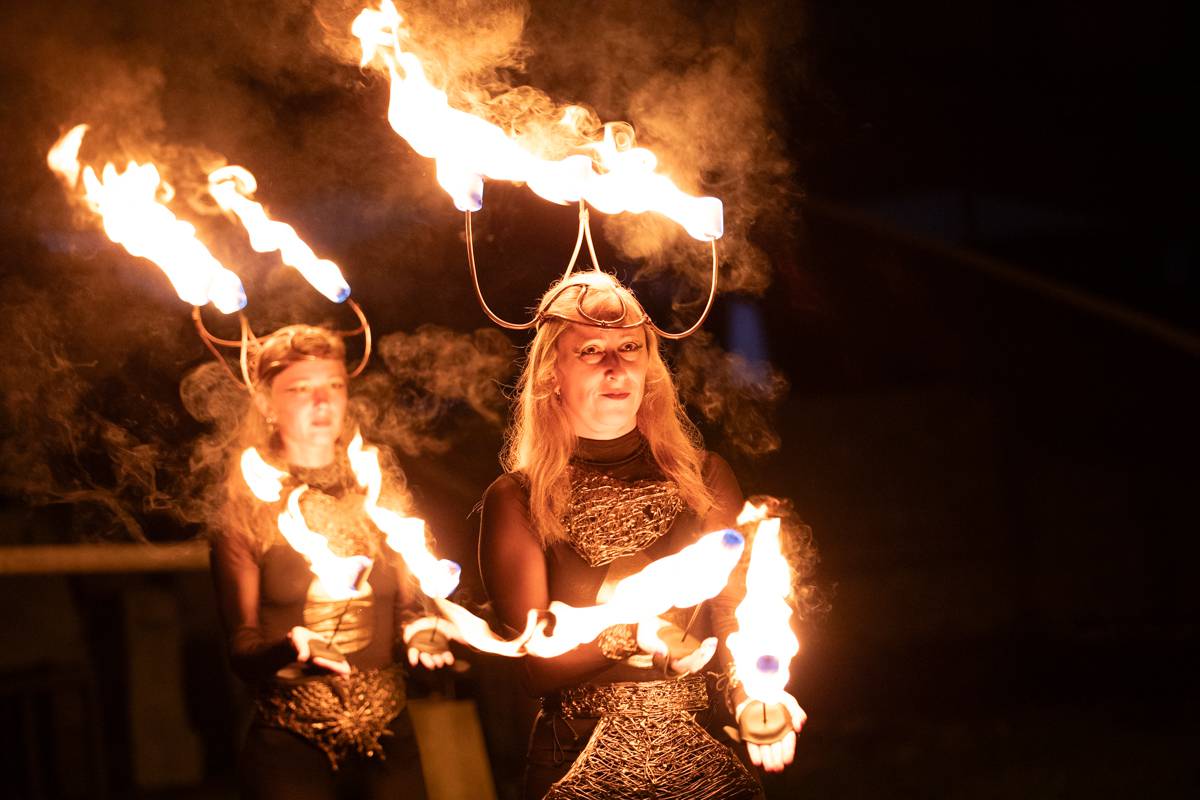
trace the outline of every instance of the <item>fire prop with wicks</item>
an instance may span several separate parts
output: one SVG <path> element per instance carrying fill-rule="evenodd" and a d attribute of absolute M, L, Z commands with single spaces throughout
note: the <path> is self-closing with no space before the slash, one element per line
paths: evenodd
<path fill-rule="evenodd" d="M 391 0 L 382 0 L 378 9 L 365 8 L 354 21 L 351 32 L 360 40 L 363 67 L 378 59 L 391 77 L 391 92 L 388 116 L 390 124 L 419 154 L 437 160 L 437 180 L 452 197 L 457 208 L 468 213 L 482 208 L 483 178 L 527 183 L 533 192 L 557 204 L 584 200 L 605 213 L 657 211 L 682 225 L 693 238 L 710 242 L 723 234 L 721 201 L 711 197 L 693 197 L 680 190 L 669 178 L 656 172 L 658 160 L 649 149 L 634 147 L 629 126 L 606 125 L 603 140 L 577 145 L 582 136 L 576 124 L 583 115 L 577 107 L 567 107 L 558 123 L 562 139 L 555 144 L 565 149 L 590 150 L 592 154 L 575 154 L 553 161 L 532 150 L 533 142 L 515 139 L 492 123 L 451 107 L 447 95 L 429 83 L 420 59 L 402 46 L 408 35 L 399 12 Z"/>
<path fill-rule="evenodd" d="M 110 163 L 104 166 L 99 177 L 91 166 L 82 166 L 77 156 L 89 126 L 82 124 L 74 127 L 53 146 L 47 157 L 48 166 L 64 180 L 70 190 L 80 191 L 84 202 L 102 219 L 105 232 L 112 241 L 121 245 L 132 255 L 149 259 L 161 268 L 181 299 L 198 308 L 210 302 L 226 315 L 246 306 L 246 295 L 239 277 L 220 263 L 196 237 L 194 226 L 175 217 L 165 204 L 173 195 L 173 188 L 161 178 L 155 165 L 130 161 L 123 172 Z"/>
<path fill-rule="evenodd" d="M 799 643 L 789 621 L 792 615 L 792 607 L 788 601 L 792 587 L 791 571 L 780 544 L 780 518 L 768 516 L 766 505 L 757 506 L 747 503 L 738 519 L 738 525 L 755 524 L 746 582 L 746 595 L 735 611 L 739 629 L 729 635 L 726 642 L 736 664 L 736 675 L 748 697 L 738 705 L 737 714 L 740 735 L 750 746 L 750 754 L 755 763 L 761 763 L 765 754 L 757 746 L 769 745 L 781 747 L 781 752 L 765 756 L 790 763 L 795 745 L 795 735 L 806 721 L 806 714 L 786 689 L 789 678 L 789 664 L 799 650 Z"/>
<path fill-rule="evenodd" d="M 465 608 L 449 600 L 448 596 L 457 588 L 461 571 L 459 564 L 447 559 L 438 559 L 429 551 L 423 520 L 401 514 L 378 504 L 382 483 L 382 476 L 376 447 L 363 447 L 361 436 L 356 435 L 348 447 L 347 455 L 359 485 L 365 489 L 364 509 L 367 515 L 385 535 L 387 545 L 399 554 L 418 581 L 422 592 L 432 599 L 447 621 L 430 618 L 418 621 L 406 633 L 407 644 L 418 650 L 438 646 L 436 639 L 439 633 L 481 651 L 514 658 L 523 655 L 526 642 L 541 626 L 533 612 L 529 616 L 526 630 L 512 640 L 506 640 L 496 635 L 484 621 Z M 425 638 L 416 635 L 429 630 Z"/>
<path fill-rule="evenodd" d="M 643 624 L 649 628 L 642 634 L 643 646 L 650 642 L 650 648 L 664 652 L 668 643 L 654 641 L 661 627 L 656 617 L 672 609 L 693 607 L 717 595 L 725 586 L 743 551 L 744 538 L 736 531 L 730 529 L 708 533 L 677 553 L 655 560 L 638 572 L 617 582 L 607 602 L 588 607 L 575 607 L 559 601 L 552 601 L 548 609 L 554 620 L 553 634 L 548 636 L 542 631 L 535 632 L 525 647 L 530 654 L 545 658 L 561 655 L 582 644 L 593 641 L 607 628 L 616 625 L 637 623 L 641 634 Z M 701 645 L 710 657 L 716 646 L 716 639 Z"/>
<path fill-rule="evenodd" d="M 465 233 L 471 277 L 485 313 L 498 325 L 515 330 L 531 329 L 536 321 L 518 324 L 505 321 L 491 311 L 480 293 L 475 260 L 471 215 L 482 208 L 484 178 L 526 183 L 537 195 L 556 203 L 580 202 L 579 227 L 575 249 L 563 278 L 571 274 L 583 242 L 587 243 L 594 269 L 599 269 L 590 231 L 588 205 L 606 214 L 658 212 L 680 224 L 693 238 L 710 243 L 712 254 L 712 289 L 699 320 L 683 333 L 667 333 L 645 320 L 658 334 L 671 339 L 684 338 L 700 328 L 715 299 L 718 263 L 715 241 L 723 235 L 723 208 L 719 198 L 690 196 L 657 171 L 657 157 L 648 149 L 636 146 L 632 127 L 624 123 L 606 123 L 602 139 L 578 144 L 582 137 L 576 121 L 583 116 L 577 107 L 567 107 L 559 123 L 562 148 L 588 151 L 552 161 L 530 150 L 531 142 L 512 138 L 497 126 L 471 114 L 450 107 L 447 95 L 429 84 L 419 57 L 403 49 L 403 19 L 391 0 L 382 0 L 379 9 L 365 8 L 353 23 L 352 32 L 360 41 L 363 67 L 378 59 L 390 76 L 391 90 L 388 118 L 393 128 L 420 154 L 436 160 L 438 181 L 465 215 Z"/>
<path fill-rule="evenodd" d="M 334 303 L 341 303 L 350 296 L 350 288 L 336 263 L 318 257 L 289 224 L 270 219 L 262 205 L 250 199 L 257 190 L 256 178 L 243 167 L 230 165 L 209 173 L 209 192 L 223 210 L 236 216 L 249 233 L 251 248 L 260 253 L 278 251 L 284 263 L 298 270 L 315 289 Z"/>

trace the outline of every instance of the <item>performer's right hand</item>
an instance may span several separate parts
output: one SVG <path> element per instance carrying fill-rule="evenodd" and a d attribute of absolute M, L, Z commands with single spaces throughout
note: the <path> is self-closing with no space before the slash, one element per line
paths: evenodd
<path fill-rule="evenodd" d="M 317 656 L 312 656 L 310 642 L 316 640 L 328 644 L 319 634 L 303 626 L 295 626 L 288 632 L 288 639 L 296 651 L 298 661 L 310 663 L 314 665 L 339 674 L 347 674 L 351 671 L 349 663 L 343 660 L 332 660 Z"/>
<path fill-rule="evenodd" d="M 660 659 L 666 660 L 667 668 L 676 675 L 682 676 L 700 670 L 711 660 L 716 650 L 718 640 L 714 637 L 709 637 L 698 643 L 694 638 L 682 636 L 683 632 L 659 616 L 638 622 L 637 631 L 638 644 L 642 651 L 653 655 L 658 663 Z M 662 640 L 665 638 L 674 644 L 669 645 Z M 661 634 L 670 631 L 665 637 Z"/>

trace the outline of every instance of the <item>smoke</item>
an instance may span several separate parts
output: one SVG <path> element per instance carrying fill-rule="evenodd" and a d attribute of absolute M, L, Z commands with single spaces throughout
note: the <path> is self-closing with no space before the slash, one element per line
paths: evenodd
<path fill-rule="evenodd" d="M 8 357 L 0 365 L 0 383 L 5 389 L 0 425 L 4 434 L 0 450 L 0 493 L 25 499 L 34 506 L 77 505 L 59 534 L 71 538 L 93 538 L 117 535 L 140 540 L 147 539 L 146 522 L 171 509 L 172 484 L 181 467 L 164 443 L 164 435 L 178 426 L 179 418 L 172 407 L 138 402 L 159 388 L 145 368 L 147 362 L 131 355 L 114 364 L 103 357 L 112 342 L 75 340 L 57 321 L 65 309 L 79 311 L 80 295 L 65 291 L 55 302 L 12 279 L 2 287 L 13 304 L 0 318 L 0 334 L 11 344 Z M 148 322 L 135 312 L 127 316 L 133 325 Z M 110 333 L 118 339 L 126 329 L 119 325 Z"/>
<path fill-rule="evenodd" d="M 765 362 L 752 362 L 739 354 L 726 352 L 714 343 L 710 334 L 701 331 L 681 343 L 673 360 L 676 382 L 684 400 L 708 426 L 721 432 L 732 446 L 750 456 L 762 455 L 778 449 L 781 443 L 771 419 L 771 411 L 789 390 L 786 378 L 778 371 Z"/>
<path fill-rule="evenodd" d="M 445 452 L 469 424 L 500 424 L 513 353 L 499 332 L 456 334 L 479 319 L 466 275 L 448 281 L 447 267 L 462 268 L 459 218 L 434 180 L 432 163 L 414 154 L 386 125 L 383 80 L 361 70 L 349 25 L 366 2 L 81 0 L 7 7 L 0 48 L 0 93 L 6 100 L 0 170 L 0 326 L 13 348 L 0 373 L 4 394 L 2 492 L 41 504 L 75 503 L 70 535 L 148 537 L 193 519 L 204 501 L 196 452 L 228 446 L 245 411 L 245 397 L 207 359 L 187 321 L 187 310 L 155 268 L 107 241 L 92 215 L 71 200 L 45 165 L 45 152 L 70 125 L 91 124 L 81 155 L 85 163 L 153 161 L 177 192 L 171 210 L 194 225 L 214 255 L 241 275 L 251 300 L 247 312 L 258 333 L 299 320 L 347 327 L 346 311 L 331 307 L 275 256 L 250 253 L 242 231 L 219 214 L 203 193 L 207 170 L 224 163 L 241 164 L 258 176 L 258 195 L 273 217 L 291 223 L 320 256 L 337 261 L 373 319 L 381 358 L 354 386 L 354 411 L 369 434 L 407 454 Z M 770 21 L 784 4 L 611 3 L 583 8 L 572 2 L 402 2 L 413 50 L 439 65 L 429 77 L 448 90 L 454 104 L 485 116 L 521 137 L 562 153 L 599 134 L 599 121 L 627 120 L 683 190 L 724 200 L 727 233 L 720 242 L 722 291 L 761 292 L 771 277 L 759 234 L 789 230 L 794 181 L 772 128 L 767 64 L 796 37 Z M 592 218 L 610 250 L 639 265 L 638 284 L 670 287 L 668 302 L 689 322 L 707 287 L 708 250 L 671 223 L 650 214 Z M 746 403 L 765 403 L 776 394 L 743 381 L 711 341 L 682 348 L 679 370 L 718 370 L 736 390 L 723 398 L 694 377 L 682 381 L 698 413 L 762 450 L 765 435 L 744 433 Z M 563 140 L 557 122 L 568 105 L 584 107 L 575 137 Z M 204 318 L 218 335 L 236 336 L 236 325 L 207 309 Z"/>
<path fill-rule="evenodd" d="M 469 416 L 476 416 L 492 426 L 500 426 L 505 402 L 501 386 L 511 375 L 514 366 L 509 341 L 496 330 L 480 329 L 469 335 L 432 325 L 422 325 L 414 333 L 395 332 L 381 338 L 376 347 L 386 370 L 368 376 L 356 385 L 352 399 L 353 413 L 371 439 L 388 445 L 410 456 L 443 452 L 464 441 Z"/>

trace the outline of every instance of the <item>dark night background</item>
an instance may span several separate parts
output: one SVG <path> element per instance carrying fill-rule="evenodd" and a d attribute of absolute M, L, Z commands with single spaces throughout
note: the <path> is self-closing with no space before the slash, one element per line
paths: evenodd
<path fill-rule="evenodd" d="M 533 3 L 524 38 L 534 52 L 518 77 L 562 99 L 590 103 L 604 119 L 631 119 L 650 147 L 727 203 L 730 292 L 721 297 L 708 328 L 716 346 L 671 350 L 710 446 L 729 457 L 746 491 L 787 496 L 814 531 L 829 611 L 806 622 L 792 689 L 811 717 L 791 768 L 766 780 L 769 797 L 1176 797 L 1196 790 L 1197 544 L 1200 275 L 1197 265 L 1183 4 L 917 3 L 734 4 Z M 177 386 L 206 357 L 182 305 L 151 266 L 127 255 L 74 215 L 43 154 L 70 124 L 93 121 L 99 158 L 149 151 L 184 174 L 201 146 L 255 171 L 261 201 L 342 267 L 381 336 L 395 335 L 396 359 L 372 364 L 371 396 L 406 410 L 405 421 L 380 421 L 443 548 L 473 573 L 474 503 L 496 473 L 505 368 L 470 291 L 457 213 L 433 182 L 431 167 L 386 127 L 383 84 L 310 43 L 341 27 L 340 3 L 117 1 L 6 6 L 0 70 L 4 148 L 0 160 L 1 324 L 6 344 L 1 547 L 130 539 L 137 527 L 152 541 L 187 540 L 199 531 L 176 512 L 192 494 L 185 455 L 207 428 L 184 412 Z M 227 672 L 206 573 L 36 575 L 0 575 L 0 594 L 11 615 L 0 640 L 0 751 L 15 796 L 229 797 L 242 696 Z M 489 184 L 479 254 L 492 305 L 514 317 L 560 269 L 575 217 L 517 189 Z M 452 679 L 417 680 L 413 693 L 475 698 L 500 797 L 512 797 L 529 714 L 502 664 L 472 656 L 473 669 Z M 199 758 L 188 781 L 147 781 L 139 761 L 136 681 L 163 681 L 181 686 L 184 748 Z M 247 258 L 226 232 L 219 256 L 239 259 L 258 327 L 330 315 L 268 257 Z M 664 123 L 654 110 L 680 106 L 706 80 L 720 99 L 706 111 Z M 620 258 L 621 223 L 599 219 L 602 255 L 632 277 L 639 262 Z M 486 388 L 483 398 L 433 379 L 448 363 Z M 673 299 L 643 272 L 637 285 L 658 320 Z M 148 657 L 130 630 L 166 630 Z M 781 445 L 767 451 L 757 415 L 768 414 Z M 502 3 L 476 3 L 489 20 Z M 764 358 L 787 380 L 772 384 Z"/>

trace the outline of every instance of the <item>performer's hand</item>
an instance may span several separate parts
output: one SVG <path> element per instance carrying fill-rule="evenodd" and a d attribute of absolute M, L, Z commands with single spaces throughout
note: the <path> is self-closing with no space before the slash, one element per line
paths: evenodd
<path fill-rule="evenodd" d="M 324 644 L 330 644 L 315 632 L 303 626 L 295 626 L 288 632 L 288 638 L 295 650 L 298 661 L 309 663 L 338 674 L 348 674 L 351 670 L 349 663 L 344 660 L 335 660 L 313 655 L 310 643 L 315 640 Z"/>
<path fill-rule="evenodd" d="M 454 664 L 455 658 L 449 647 L 450 638 L 455 628 L 454 624 L 446 620 L 431 616 L 427 616 L 418 619 L 404 627 L 403 636 L 407 649 L 407 657 L 410 664 L 415 667 L 418 663 L 430 670 Z"/>
<path fill-rule="evenodd" d="M 739 732 L 746 743 L 752 763 L 768 772 L 778 772 L 791 763 L 794 757 L 797 733 L 801 730 L 807 718 L 806 714 L 794 698 L 785 693 L 780 703 L 767 706 L 765 710 L 761 701 L 748 699 L 741 702 L 736 709 Z M 760 713 L 771 721 L 781 714 L 785 713 L 792 726 L 772 741 L 763 741 L 757 717 Z"/>
<path fill-rule="evenodd" d="M 637 627 L 638 644 L 642 651 L 654 655 L 656 660 L 665 660 L 669 670 L 677 675 L 686 675 L 699 670 L 712 659 L 717 647 L 717 637 L 710 637 L 702 641 L 686 635 L 678 627 L 659 617 L 653 617 L 639 623 Z"/>

